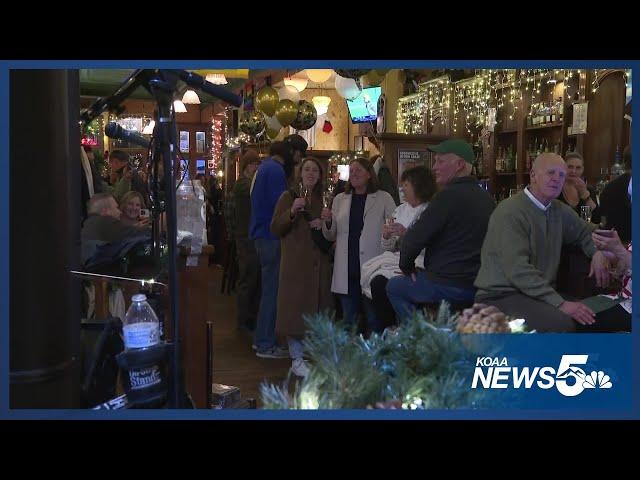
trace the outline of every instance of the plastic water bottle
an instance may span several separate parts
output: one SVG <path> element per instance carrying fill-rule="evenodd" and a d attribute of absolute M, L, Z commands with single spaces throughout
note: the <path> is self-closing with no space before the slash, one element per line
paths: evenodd
<path fill-rule="evenodd" d="M 125 350 L 144 349 L 153 346 L 159 343 L 160 339 L 160 331 L 159 320 L 155 313 L 147 301 L 145 294 L 137 294 L 132 297 L 132 303 L 127 312 L 123 324 Z"/>

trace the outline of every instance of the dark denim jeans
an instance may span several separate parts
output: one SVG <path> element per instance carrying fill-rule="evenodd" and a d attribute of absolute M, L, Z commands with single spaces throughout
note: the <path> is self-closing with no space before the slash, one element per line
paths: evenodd
<path fill-rule="evenodd" d="M 255 342 L 258 352 L 264 352 L 276 346 L 277 342 L 275 333 L 275 329 L 277 312 L 277 304 L 279 277 L 280 255 L 280 240 L 275 240 L 264 238 L 258 238 L 254 242 L 260 263 L 261 271 L 261 295 L 255 335 Z"/>
<path fill-rule="evenodd" d="M 379 331 L 380 327 L 377 323 L 377 318 L 376 313 L 370 301 L 362 293 L 359 279 L 349 279 L 349 294 L 339 294 L 339 296 L 343 312 L 343 320 L 349 327 L 357 325 L 358 314 L 363 307 L 366 317 L 368 327 L 373 331 Z"/>
<path fill-rule="evenodd" d="M 464 288 L 433 283 L 427 276 L 425 271 L 420 271 L 416 273 L 416 281 L 414 282 L 411 277 L 403 275 L 391 278 L 387 284 L 387 295 L 396 313 L 398 320 L 401 321 L 412 314 L 415 309 L 415 304 L 430 303 L 438 303 L 445 300 L 451 303 L 473 302 L 476 290 L 475 288 Z"/>

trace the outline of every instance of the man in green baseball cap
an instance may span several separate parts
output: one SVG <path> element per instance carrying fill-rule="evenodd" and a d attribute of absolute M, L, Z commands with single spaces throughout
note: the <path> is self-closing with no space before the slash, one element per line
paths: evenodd
<path fill-rule="evenodd" d="M 441 187 L 448 184 L 453 178 L 466 176 L 470 175 L 475 158 L 472 146 L 464 140 L 458 139 L 448 139 L 437 145 L 429 146 L 428 149 L 436 153 L 433 169 L 437 184 Z"/>
<path fill-rule="evenodd" d="M 391 278 L 387 284 L 387 295 L 399 319 L 410 316 L 417 306 L 426 303 L 438 303 L 444 299 L 457 306 L 472 305 L 476 290 L 473 284 L 480 266 L 480 253 L 490 217 L 495 207 L 495 200 L 479 186 L 476 179 L 470 175 L 474 158 L 473 149 L 467 142 L 457 139 L 451 139 L 427 148 L 436 153 L 432 169 L 440 189 L 418 219 L 406 232 L 401 243 L 399 266 L 404 275 Z M 417 271 L 415 261 L 422 249 L 426 249 L 424 268 Z"/>

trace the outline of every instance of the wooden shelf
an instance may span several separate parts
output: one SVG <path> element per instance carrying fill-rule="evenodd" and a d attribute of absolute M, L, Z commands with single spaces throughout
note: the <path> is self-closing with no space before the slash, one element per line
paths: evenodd
<path fill-rule="evenodd" d="M 496 175 L 499 176 L 511 176 L 516 175 L 516 172 L 496 172 Z"/>
<path fill-rule="evenodd" d="M 526 127 L 526 130 L 536 130 L 550 128 L 561 127 L 563 124 L 563 122 L 552 122 L 554 123 L 549 123 L 541 125 L 534 126 L 530 126 Z"/>
<path fill-rule="evenodd" d="M 496 133 L 499 133 L 497 134 L 508 133 L 517 133 L 518 129 L 509 129 L 505 130 L 502 130 Z"/>

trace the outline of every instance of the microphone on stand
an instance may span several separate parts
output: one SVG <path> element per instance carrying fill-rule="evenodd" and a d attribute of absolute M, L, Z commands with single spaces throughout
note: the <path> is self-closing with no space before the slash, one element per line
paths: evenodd
<path fill-rule="evenodd" d="M 147 149 L 150 147 L 150 140 L 146 138 L 142 135 L 136 132 L 125 129 L 115 122 L 111 122 L 106 125 L 105 130 L 106 135 L 111 138 L 123 140 L 136 145 L 143 147 Z"/>

